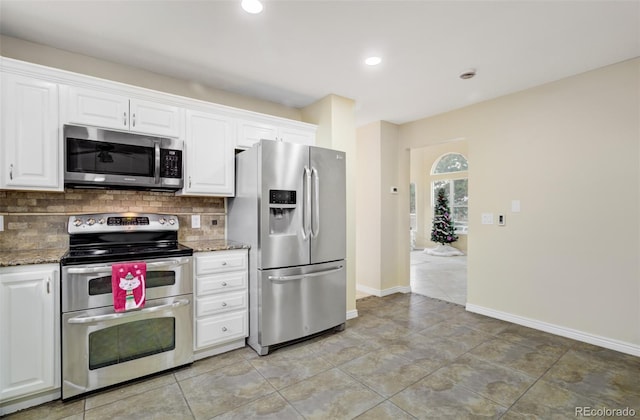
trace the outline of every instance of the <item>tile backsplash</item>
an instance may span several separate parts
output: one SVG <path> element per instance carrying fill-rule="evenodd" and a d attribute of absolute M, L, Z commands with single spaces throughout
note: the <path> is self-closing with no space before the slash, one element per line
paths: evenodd
<path fill-rule="evenodd" d="M 67 189 L 64 193 L 9 191 L 0 191 L 0 215 L 4 215 L 4 232 L 0 232 L 0 251 L 64 248 L 68 246 L 67 224 L 69 216 L 79 214 L 116 212 L 140 212 L 174 214 L 178 216 L 180 224 L 179 241 L 196 241 L 210 239 L 224 239 L 226 218 L 225 199 L 220 197 L 189 197 L 177 196 L 172 193 L 139 191 Z M 201 229 L 191 229 L 191 215 L 201 215 Z"/>

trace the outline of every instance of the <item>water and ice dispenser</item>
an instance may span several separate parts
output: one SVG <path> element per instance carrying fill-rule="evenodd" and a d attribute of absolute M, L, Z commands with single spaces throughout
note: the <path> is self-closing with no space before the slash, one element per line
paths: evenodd
<path fill-rule="evenodd" d="M 270 235 L 295 235 L 297 226 L 294 222 L 297 208 L 296 197 L 296 190 L 269 190 L 269 229 Z"/>

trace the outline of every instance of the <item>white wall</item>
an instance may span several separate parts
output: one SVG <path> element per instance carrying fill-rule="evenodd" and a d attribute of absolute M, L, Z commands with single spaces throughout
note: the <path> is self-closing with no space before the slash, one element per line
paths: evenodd
<path fill-rule="evenodd" d="M 468 269 L 468 308 L 630 353 L 640 355 L 640 58 L 603 68 L 455 111 L 400 126 L 400 149 L 414 148 L 462 137 L 468 140 L 470 168 L 470 225 Z M 480 225 L 481 213 L 506 213 L 507 226 Z M 511 212 L 511 200 L 521 200 L 521 213 Z"/>

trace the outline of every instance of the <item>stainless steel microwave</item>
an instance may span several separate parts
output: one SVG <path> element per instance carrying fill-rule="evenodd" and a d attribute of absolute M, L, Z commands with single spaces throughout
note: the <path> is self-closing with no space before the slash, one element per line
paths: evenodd
<path fill-rule="evenodd" d="M 95 127 L 64 125 L 64 153 L 65 159 L 64 182 L 66 187 L 79 188 L 103 188 L 175 191 L 183 188 L 183 144 L 182 140 L 149 136 L 108 130 Z"/>

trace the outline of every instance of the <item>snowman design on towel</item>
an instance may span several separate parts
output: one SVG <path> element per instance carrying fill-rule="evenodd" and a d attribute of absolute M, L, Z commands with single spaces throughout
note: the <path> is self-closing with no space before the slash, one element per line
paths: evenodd
<path fill-rule="evenodd" d="M 136 309 L 141 307 L 145 299 L 145 288 L 141 287 L 141 295 L 137 301 L 133 291 L 141 286 L 144 280 L 142 272 L 136 265 L 134 267 L 136 273 L 135 277 L 130 271 L 124 277 L 120 277 L 119 288 L 125 291 L 126 294 L 125 299 L 125 306 L 124 310 Z M 120 273 L 122 274 L 125 270 L 121 268 Z"/>

